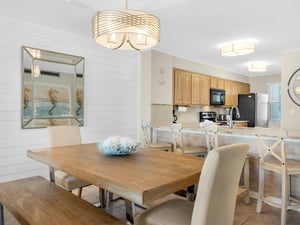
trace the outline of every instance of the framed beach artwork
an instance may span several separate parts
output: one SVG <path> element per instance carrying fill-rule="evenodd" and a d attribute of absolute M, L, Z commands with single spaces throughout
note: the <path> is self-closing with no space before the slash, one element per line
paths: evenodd
<path fill-rule="evenodd" d="M 22 77 L 23 78 L 22 87 L 23 98 L 22 105 L 22 128 L 40 128 L 55 125 L 75 125 L 84 126 L 84 58 L 82 57 L 76 56 L 28 47 L 22 47 L 23 58 Z"/>

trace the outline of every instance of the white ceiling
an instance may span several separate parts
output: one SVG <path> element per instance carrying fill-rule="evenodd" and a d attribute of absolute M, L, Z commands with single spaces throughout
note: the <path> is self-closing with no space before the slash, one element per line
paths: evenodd
<path fill-rule="evenodd" d="M 300 0 L 189 0 L 128 0 L 128 8 L 142 10 L 153 14 L 159 17 L 161 22 L 161 41 L 154 49 L 196 62 L 213 66 L 230 71 L 249 76 L 280 74 L 280 68 L 281 54 L 286 51 L 300 49 Z M 92 38 L 91 25 L 92 16 L 98 11 L 125 9 L 125 0 L 5 0 L 1 0 L 0 7 L 0 15 L 12 16 L 15 18 L 52 27 Z M 244 39 L 252 39 L 257 41 L 256 51 L 251 54 L 234 57 L 221 57 L 219 51 L 220 46 L 224 43 Z M 247 71 L 247 64 L 251 61 L 263 61 L 269 65 L 267 72 L 255 73 Z"/>

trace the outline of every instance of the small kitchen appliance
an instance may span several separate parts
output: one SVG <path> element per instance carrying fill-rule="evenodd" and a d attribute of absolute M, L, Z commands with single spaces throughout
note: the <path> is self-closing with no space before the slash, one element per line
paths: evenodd
<path fill-rule="evenodd" d="M 200 112 L 199 118 L 200 122 L 204 122 L 206 120 L 213 121 L 211 122 L 216 122 L 216 116 L 217 118 L 216 112 L 210 111 L 206 111 L 208 112 Z"/>
<path fill-rule="evenodd" d="M 214 89 L 210 89 L 210 105 L 224 105 L 225 103 L 225 90 Z"/>

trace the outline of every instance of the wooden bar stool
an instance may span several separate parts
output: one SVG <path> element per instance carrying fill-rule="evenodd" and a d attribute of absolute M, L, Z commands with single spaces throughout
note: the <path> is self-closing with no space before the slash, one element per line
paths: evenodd
<path fill-rule="evenodd" d="M 152 142 L 152 137 L 151 139 L 150 131 L 149 133 L 151 127 L 149 125 L 146 121 L 141 121 L 141 127 L 143 131 L 144 139 L 144 146 L 149 148 L 163 151 L 167 151 L 171 152 L 173 147 L 171 143 L 163 142 Z"/>
<path fill-rule="evenodd" d="M 288 134 L 285 129 L 256 128 L 257 142 L 257 146 L 259 150 L 260 165 L 259 170 L 259 182 L 258 197 L 256 213 L 261 213 L 262 209 L 262 201 L 274 207 L 281 208 L 281 225 L 285 225 L 287 217 L 287 210 L 292 209 L 300 208 L 300 201 L 291 197 L 290 194 L 290 176 L 300 174 L 300 162 L 295 160 L 287 160 L 286 155 L 286 151 L 285 140 Z M 265 196 L 264 191 L 264 171 L 270 171 L 280 175 L 282 180 L 281 189 L 281 198 L 279 201 L 278 197 L 270 195 L 271 196 Z"/>
<path fill-rule="evenodd" d="M 189 146 L 184 146 L 183 141 L 182 128 L 183 128 L 181 123 L 175 123 L 171 124 L 171 131 L 174 149 L 174 152 L 181 153 L 198 156 L 206 156 L 209 151 L 217 147 L 218 147 L 218 140 L 217 136 L 218 126 L 214 124 L 210 124 L 208 125 L 202 126 L 205 132 L 205 146 L 195 146 L 197 147 Z"/>
<path fill-rule="evenodd" d="M 174 149 L 172 150 L 176 153 L 179 153 L 192 155 L 197 156 L 206 156 L 207 154 L 207 147 L 205 146 L 195 146 L 197 147 L 189 146 L 184 146 L 183 141 L 182 128 L 183 128 L 181 123 L 172 123 L 170 127 L 171 128 L 171 132 L 173 144 Z"/>

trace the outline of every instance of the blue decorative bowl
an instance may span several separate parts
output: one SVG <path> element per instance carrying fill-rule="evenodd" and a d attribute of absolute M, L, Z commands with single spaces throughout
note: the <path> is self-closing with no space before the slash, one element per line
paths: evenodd
<path fill-rule="evenodd" d="M 140 143 L 137 143 L 135 142 L 131 139 L 127 137 L 114 136 L 106 138 L 103 142 L 100 142 L 96 143 L 97 146 L 99 150 L 105 154 L 110 155 L 116 155 L 114 156 L 121 155 L 125 155 L 130 154 L 136 151 L 140 147 Z"/>

